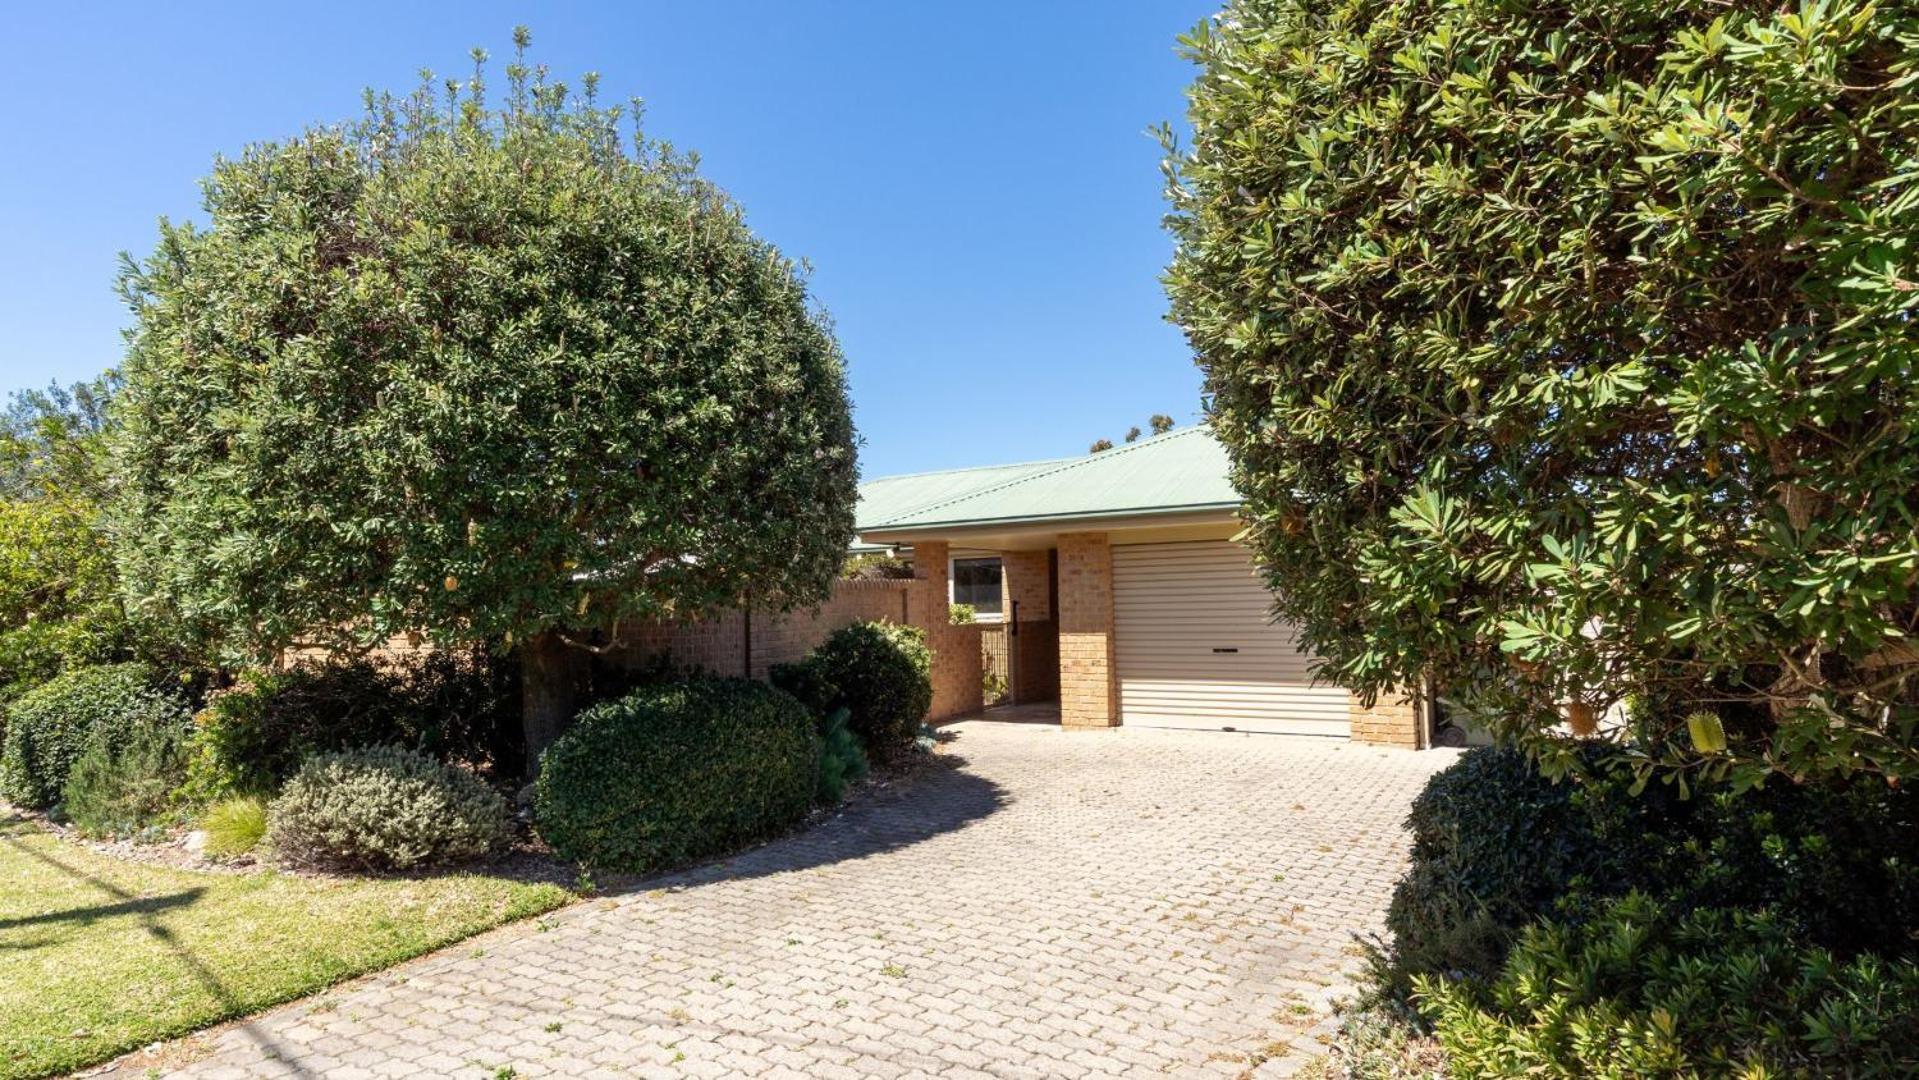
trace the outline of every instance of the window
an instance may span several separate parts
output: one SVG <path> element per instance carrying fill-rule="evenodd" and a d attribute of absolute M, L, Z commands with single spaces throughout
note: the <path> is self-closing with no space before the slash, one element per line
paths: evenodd
<path fill-rule="evenodd" d="M 951 562 L 952 603 L 971 605 L 980 617 L 992 616 L 988 621 L 998 620 L 1002 613 L 1002 563 L 999 557 L 955 558 Z"/>

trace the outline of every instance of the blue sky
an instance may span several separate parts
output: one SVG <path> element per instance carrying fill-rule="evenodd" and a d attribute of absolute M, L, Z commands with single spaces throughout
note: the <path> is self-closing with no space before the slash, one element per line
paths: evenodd
<path fill-rule="evenodd" d="M 1216 0 L 1087 0 L 1078 3 L 720 2 L 435 5 L 388 3 L 35 5 L 10 11 L 0 142 L 9 149 L 0 189 L 8 236 L 0 251 L 0 391 L 87 377 L 117 362 L 125 314 L 111 288 L 119 252 L 150 249 L 158 216 L 197 217 L 200 181 L 215 154 L 356 114 L 363 86 L 409 90 L 419 67 L 464 74 L 474 44 L 504 60 L 515 23 L 532 26 L 535 58 L 569 81 L 596 69 L 608 98 L 645 97 L 651 134 L 702 154 L 705 172 L 741 200 L 756 231 L 815 266 L 814 293 L 834 317 L 849 363 L 866 476 L 1072 454 L 1163 411 L 1185 425 L 1198 419 L 1198 379 L 1156 279 L 1167 258 L 1157 146 L 1144 132 L 1158 121 L 1180 122 L 1190 67 L 1175 54 L 1175 36 L 1218 7 Z"/>

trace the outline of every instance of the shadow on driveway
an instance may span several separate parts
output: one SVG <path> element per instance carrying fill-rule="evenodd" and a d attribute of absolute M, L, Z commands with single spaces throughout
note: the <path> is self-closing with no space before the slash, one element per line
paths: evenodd
<path fill-rule="evenodd" d="M 801 831 L 720 861 L 632 881 L 614 892 L 695 886 L 729 880 L 748 879 L 857 860 L 901 849 L 964 828 L 995 813 L 1008 801 L 1003 787 L 966 769 L 964 757 L 942 752 L 919 770 L 882 792 L 869 794 L 825 818 L 812 821 Z"/>

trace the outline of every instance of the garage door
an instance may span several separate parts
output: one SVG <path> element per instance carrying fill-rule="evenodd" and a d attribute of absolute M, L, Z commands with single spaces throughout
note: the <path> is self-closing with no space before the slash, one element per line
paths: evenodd
<path fill-rule="evenodd" d="M 1308 657 L 1296 651 L 1292 629 L 1267 621 L 1271 597 L 1255 574 L 1246 549 L 1226 541 L 1114 546 L 1115 649 L 1122 723 L 1127 725 L 1345 736 L 1349 733 L 1348 694 L 1339 687 L 1314 685 Z"/>

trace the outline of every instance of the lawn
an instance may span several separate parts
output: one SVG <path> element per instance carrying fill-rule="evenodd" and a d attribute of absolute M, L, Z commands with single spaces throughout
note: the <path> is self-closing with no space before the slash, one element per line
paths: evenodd
<path fill-rule="evenodd" d="M 417 879 L 323 880 L 263 871 L 241 875 L 200 873 L 123 862 L 69 843 L 0 808 L 0 1049 L 0 1079 L 38 1077 L 79 1068 L 146 1044 L 310 993 L 346 978 L 379 969 L 506 922 L 550 910 L 571 899 L 564 888 L 472 874 Z"/>

